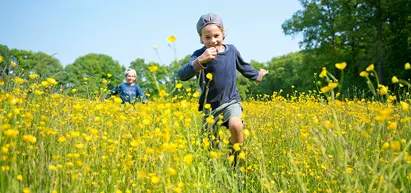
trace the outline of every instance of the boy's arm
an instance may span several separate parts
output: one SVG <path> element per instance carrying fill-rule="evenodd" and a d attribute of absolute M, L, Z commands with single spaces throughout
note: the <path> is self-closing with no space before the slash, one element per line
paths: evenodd
<path fill-rule="evenodd" d="M 148 101 L 146 96 L 142 90 L 137 84 L 136 87 L 136 92 L 137 96 L 140 100 L 140 102 L 145 103 L 149 102 Z"/>
<path fill-rule="evenodd" d="M 110 90 L 108 94 L 107 94 L 105 98 L 106 98 L 106 99 L 111 97 L 111 95 L 115 95 L 118 94 L 119 89 L 119 85 L 117 85 L 117 86 Z"/>
<path fill-rule="evenodd" d="M 206 50 L 206 49 L 204 46 L 203 48 L 195 51 L 191 56 L 189 61 L 178 71 L 178 75 L 180 80 L 185 81 L 190 79 L 194 76 L 198 74 L 198 73 L 206 68 L 204 65 L 205 64 L 201 64 L 198 57 L 202 55 Z"/>
<path fill-rule="evenodd" d="M 206 68 L 201 64 L 200 63 L 196 56 L 192 56 L 187 64 L 186 64 L 179 70 L 178 75 L 180 80 L 185 81 L 190 79 L 200 72 L 202 70 Z"/>

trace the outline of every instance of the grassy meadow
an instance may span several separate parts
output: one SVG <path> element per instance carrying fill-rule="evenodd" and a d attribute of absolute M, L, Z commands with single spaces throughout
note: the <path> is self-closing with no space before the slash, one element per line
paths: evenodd
<path fill-rule="evenodd" d="M 297 93 L 293 96 L 283 97 L 277 91 L 269 96 L 260 96 L 259 100 L 242 101 L 244 112 L 243 116 L 245 141 L 239 157 L 239 167 L 232 168 L 227 148 L 229 131 L 222 127 L 219 133 L 223 149 L 210 149 L 210 139 L 201 134 L 202 113 L 197 111 L 198 92 L 179 88 L 176 92 L 188 97 L 169 97 L 149 98 L 149 104 L 121 105 L 118 98 L 101 101 L 99 97 L 88 99 L 60 94 L 56 81 L 51 78 L 42 80 L 34 74 L 25 80 L 17 76 L 5 76 L 0 82 L 0 192 L 113 192 L 117 193 L 136 192 L 308 192 L 408 192 L 411 188 L 411 158 L 410 154 L 411 134 L 411 121 L 408 94 L 401 100 L 390 93 L 387 87 L 381 85 L 374 89 L 376 100 L 356 98 L 351 100 L 338 100 L 338 81 L 324 69 L 319 75 L 328 84 L 317 91 Z M 376 71 L 369 68 L 360 75 L 370 81 L 369 75 Z M 402 81 L 393 78 L 393 82 L 398 84 Z M 404 82 L 402 89 L 409 89 Z M 342 70 L 346 66 L 335 65 Z"/>

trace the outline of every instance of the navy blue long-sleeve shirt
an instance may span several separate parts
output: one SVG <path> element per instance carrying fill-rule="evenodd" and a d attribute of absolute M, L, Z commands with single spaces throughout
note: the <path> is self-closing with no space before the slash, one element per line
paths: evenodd
<path fill-rule="evenodd" d="M 210 104 L 212 109 L 214 109 L 223 104 L 236 99 L 240 103 L 240 98 L 238 90 L 236 86 L 236 74 L 237 70 L 245 77 L 252 80 L 257 80 L 259 72 L 248 63 L 244 61 L 235 46 L 227 43 L 223 52 L 218 53 L 215 58 L 204 65 L 206 68 L 197 73 L 193 66 L 192 62 L 206 50 L 206 46 L 195 51 L 190 58 L 189 62 L 180 69 L 178 73 L 180 80 L 185 81 L 190 79 L 195 76 L 200 79 L 199 84 L 202 91 L 199 101 L 199 110 L 201 111 L 206 103 Z M 206 78 L 206 74 L 211 73 L 213 77 L 211 81 Z M 206 102 L 205 104 L 204 101 L 207 94 Z M 207 84 L 208 86 L 208 94 L 207 91 Z"/>
<path fill-rule="evenodd" d="M 110 94 L 106 97 L 110 97 L 111 95 L 115 95 L 119 94 L 121 99 L 122 99 L 122 104 L 127 103 L 125 102 L 133 104 L 135 103 L 137 99 L 141 102 L 143 102 L 147 99 L 141 88 L 136 84 L 132 85 L 130 85 L 127 83 L 122 83 L 110 90 Z"/>

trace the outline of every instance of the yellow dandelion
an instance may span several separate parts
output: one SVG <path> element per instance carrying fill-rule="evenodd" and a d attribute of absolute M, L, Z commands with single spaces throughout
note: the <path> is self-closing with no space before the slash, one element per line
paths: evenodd
<path fill-rule="evenodd" d="M 410 63 L 406 63 L 404 67 L 405 70 L 407 70 L 411 69 L 411 67 Z"/>
<path fill-rule="evenodd" d="M 326 76 L 327 72 L 326 68 L 324 67 L 323 66 L 321 73 L 319 75 L 320 78 L 322 78 Z"/>
<path fill-rule="evenodd" d="M 241 144 L 240 143 L 236 143 L 234 144 L 233 145 L 233 149 L 236 151 L 240 151 L 241 147 L 240 149 Z"/>
<path fill-rule="evenodd" d="M 55 85 L 59 83 L 54 79 L 52 78 L 47 78 L 47 82 L 50 84 Z"/>
<path fill-rule="evenodd" d="M 379 85 L 379 91 L 380 95 L 386 95 L 388 92 L 388 87 L 383 85 Z"/>
<path fill-rule="evenodd" d="M 397 151 L 399 151 L 401 148 L 401 143 L 399 141 L 395 140 L 393 141 L 392 141 L 390 145 L 392 150 Z"/>
<path fill-rule="evenodd" d="M 28 188 L 24 188 L 23 191 L 23 193 L 30 193 L 30 190 Z"/>
<path fill-rule="evenodd" d="M 31 78 L 32 80 L 37 78 L 38 76 L 38 74 L 30 74 L 29 76 L 30 80 Z"/>
<path fill-rule="evenodd" d="M 11 67 L 15 67 L 17 64 L 13 61 L 11 61 L 10 65 Z"/>
<path fill-rule="evenodd" d="M 187 165 L 191 164 L 191 163 L 193 159 L 193 155 L 191 154 L 187 154 L 189 155 L 185 155 L 183 159 L 184 163 Z"/>
<path fill-rule="evenodd" d="M 369 73 L 365 71 L 362 71 L 359 75 L 362 77 L 368 77 L 369 75 Z"/>
<path fill-rule="evenodd" d="M 0 55 L 0 63 L 4 62 L 3 61 L 3 56 Z"/>
<path fill-rule="evenodd" d="M 396 129 L 397 127 L 397 123 L 395 122 L 391 122 L 388 126 L 387 128 L 390 129 Z"/>
<path fill-rule="evenodd" d="M 370 64 L 366 69 L 367 72 L 373 71 L 374 69 L 374 64 Z"/>
<path fill-rule="evenodd" d="M 400 104 L 403 111 L 407 111 L 409 108 L 409 104 L 405 102 L 401 101 Z"/>
<path fill-rule="evenodd" d="M 167 172 L 169 176 L 173 176 L 176 175 L 177 171 L 173 168 L 169 168 Z"/>
<path fill-rule="evenodd" d="M 338 83 L 332 82 L 331 81 L 328 85 L 329 88 L 333 89 L 337 87 L 338 85 Z"/>
<path fill-rule="evenodd" d="M 150 72 L 154 72 L 158 70 L 158 67 L 154 65 L 150 66 L 149 65 L 149 70 Z"/>
<path fill-rule="evenodd" d="M 346 62 L 341 62 L 343 63 L 337 63 L 335 64 L 336 68 L 340 69 L 341 70 L 346 69 L 344 68 L 348 65 L 347 64 Z"/>
<path fill-rule="evenodd" d="M 154 44 L 153 49 L 157 49 L 157 46 L 155 45 Z"/>
<path fill-rule="evenodd" d="M 198 91 L 194 92 L 194 94 L 192 95 L 195 99 L 196 98 L 200 96 L 200 92 Z"/>
<path fill-rule="evenodd" d="M 326 87 L 323 87 L 320 89 L 322 93 L 326 93 L 330 91 L 330 87 L 328 86 L 324 86 Z"/>
<path fill-rule="evenodd" d="M 393 82 L 391 83 L 395 83 L 394 84 L 399 82 L 399 79 L 395 76 L 393 76 L 391 81 Z"/>
<path fill-rule="evenodd" d="M 207 73 L 206 76 L 207 79 L 212 80 L 213 79 L 213 75 L 211 73 Z"/>
<path fill-rule="evenodd" d="M 211 151 L 210 154 L 210 158 L 218 158 L 219 156 L 219 154 L 217 152 L 213 151 Z"/>
<path fill-rule="evenodd" d="M 169 43 L 174 43 L 176 39 L 176 37 L 172 35 L 168 37 L 167 40 Z"/>
<path fill-rule="evenodd" d="M 242 152 L 240 154 L 239 152 L 238 158 L 241 159 L 245 159 L 245 154 L 246 153 Z"/>
<path fill-rule="evenodd" d="M 51 171 L 55 171 L 57 169 L 55 165 L 49 165 L 49 170 Z"/>
<path fill-rule="evenodd" d="M 19 84 L 21 84 L 25 82 L 25 80 L 19 77 L 15 77 L 15 82 Z"/>
<path fill-rule="evenodd" d="M 389 148 L 390 144 L 387 142 L 386 142 L 382 145 L 382 149 L 385 150 Z"/>
<path fill-rule="evenodd" d="M 230 155 L 228 159 L 229 160 L 229 164 L 232 164 L 234 161 L 234 155 Z"/>
<path fill-rule="evenodd" d="M 23 179 L 22 175 L 18 175 L 16 178 L 17 180 L 22 181 Z"/>
<path fill-rule="evenodd" d="M 154 185 L 159 184 L 161 180 L 160 179 L 158 176 L 152 176 L 151 179 L 151 183 Z"/>
<path fill-rule="evenodd" d="M 108 78 L 112 77 L 112 74 L 108 73 L 107 76 Z"/>
<path fill-rule="evenodd" d="M 178 83 L 178 85 L 177 83 L 175 87 L 178 89 L 181 89 L 183 85 L 181 83 Z"/>

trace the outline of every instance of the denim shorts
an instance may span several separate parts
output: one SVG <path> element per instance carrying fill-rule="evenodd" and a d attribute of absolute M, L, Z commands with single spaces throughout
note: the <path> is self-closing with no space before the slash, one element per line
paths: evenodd
<path fill-rule="evenodd" d="M 222 114 L 223 116 L 222 125 L 227 127 L 228 129 L 228 122 L 231 117 L 241 117 L 243 109 L 243 108 L 240 103 L 236 100 L 234 100 L 227 103 L 225 103 L 221 105 L 212 111 L 210 115 L 214 115 L 215 122 L 216 124 L 219 120 L 219 115 Z M 206 116 L 208 116 L 209 114 L 205 111 Z"/>

